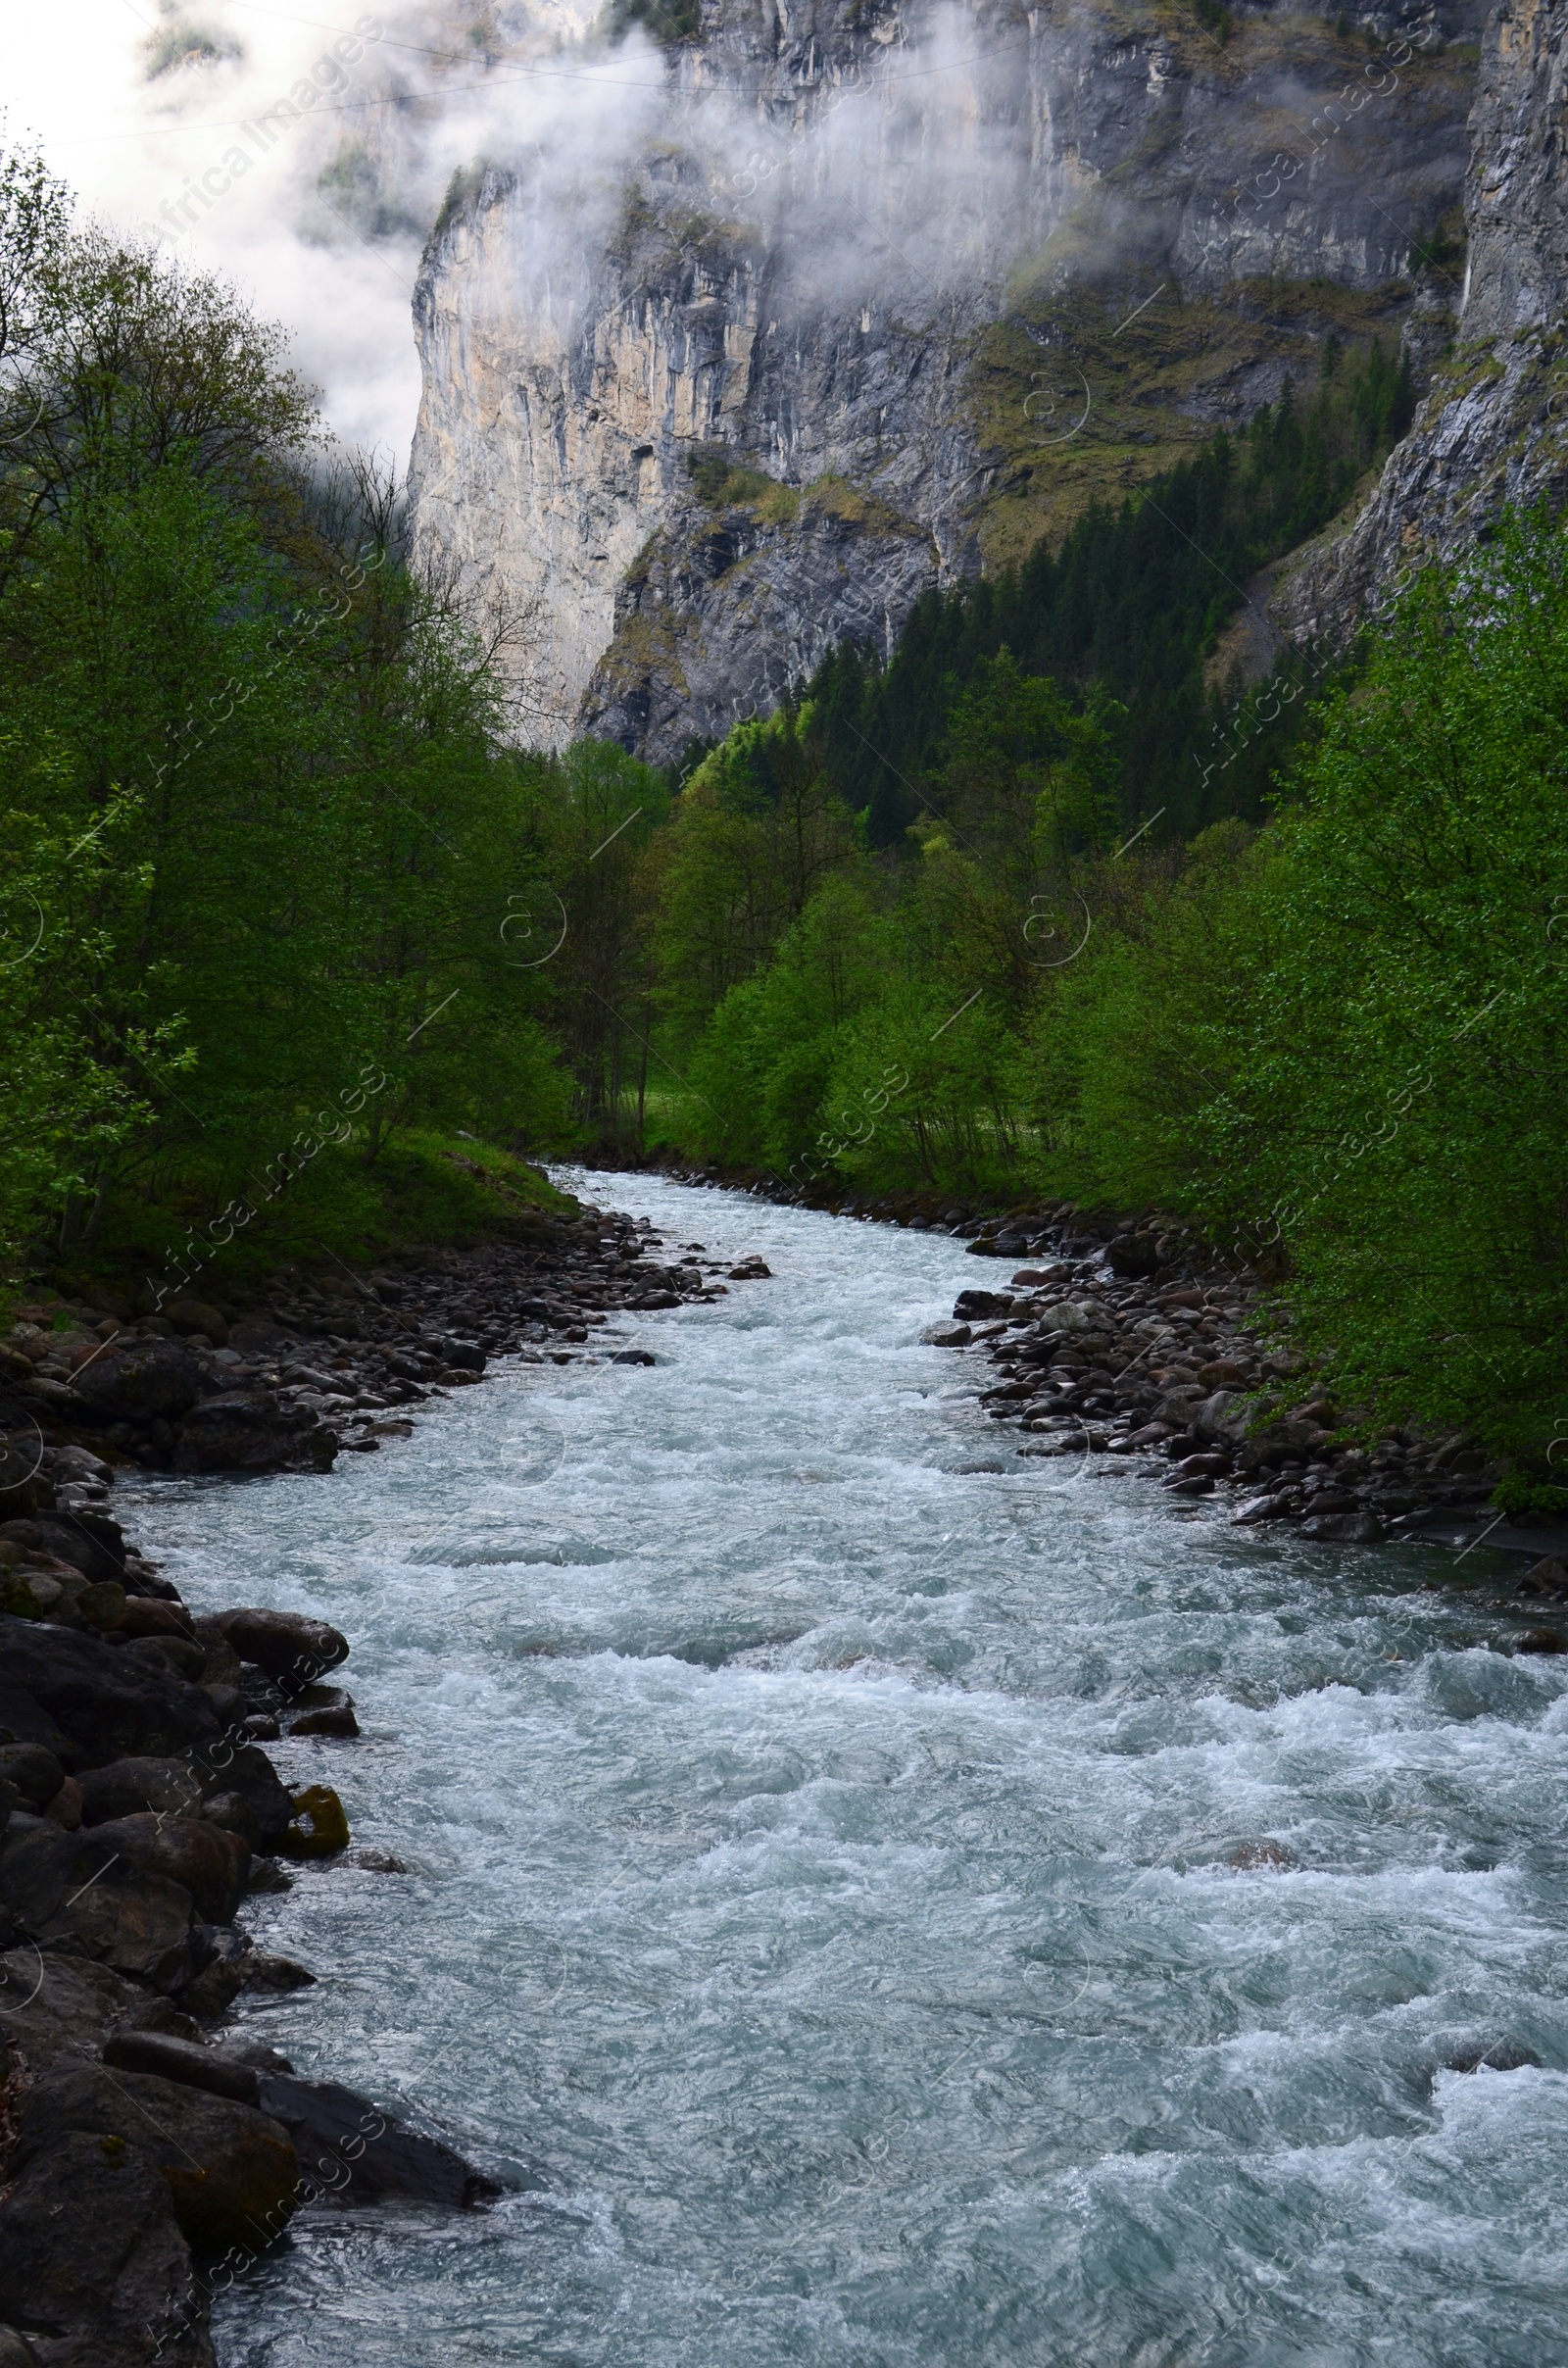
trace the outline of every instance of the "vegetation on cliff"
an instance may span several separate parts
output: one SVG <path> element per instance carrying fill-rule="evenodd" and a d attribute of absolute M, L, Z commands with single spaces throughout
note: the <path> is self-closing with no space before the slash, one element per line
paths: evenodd
<path fill-rule="evenodd" d="M 1461 571 L 1424 570 L 1351 678 L 1311 678 L 1300 661 L 1245 697 L 1215 676 L 1219 639 L 1250 573 L 1323 518 L 1404 422 L 1409 383 L 1376 347 L 1081 527 L 1011 574 L 918 610 L 889 665 L 841 649 L 794 698 L 665 778 L 606 743 L 531 757 L 511 748 L 494 659 L 447 589 L 406 566 L 395 493 L 367 469 L 327 464 L 311 405 L 268 331 L 220 285 L 72 223 L 62 193 L 15 154 L 0 185 L 5 339 L 0 462 L 0 741 L 6 760 L 0 1238 L 11 1261 L 128 1274 L 151 1292 L 306 1239 L 351 1254 L 424 1224 L 482 1231 L 542 1190 L 511 1154 L 660 1146 L 841 1191 L 1065 1195 L 1112 1209 L 1159 1205 L 1275 1268 L 1297 1322 L 1367 1399 L 1482 1430 L 1535 1484 L 1550 1478 L 1568 1270 L 1559 1062 L 1568 620 L 1561 535 L 1544 518 L 1519 522 Z"/>

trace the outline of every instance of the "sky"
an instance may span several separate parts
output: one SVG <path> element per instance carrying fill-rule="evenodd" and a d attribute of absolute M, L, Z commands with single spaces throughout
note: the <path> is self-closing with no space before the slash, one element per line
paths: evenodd
<path fill-rule="evenodd" d="M 327 423 L 344 442 L 379 449 L 406 466 L 419 391 L 411 309 L 420 252 L 452 173 L 480 155 L 531 143 L 588 116 L 617 124 L 658 103 L 660 59 L 640 37 L 587 58 L 572 45 L 588 23 L 569 0 L 535 1 L 527 20 L 478 0 L 363 10 L 352 0 L 263 7 L 258 0 L 10 0 L 2 95 L 9 139 L 40 141 L 48 166 L 74 189 L 82 211 L 161 240 L 198 265 L 221 268 L 262 313 L 289 329 L 296 365 L 321 388 Z"/>
<path fill-rule="evenodd" d="M 877 30 L 864 62 L 833 65 L 800 136 L 707 76 L 674 93 L 661 53 L 636 25 L 612 43 L 594 31 L 604 0 L 396 0 L 377 9 L 340 0 L 8 0 L 3 97 L 9 138 L 39 140 L 50 168 L 75 190 L 83 211 L 164 242 L 199 266 L 221 268 L 259 311 L 290 331 L 296 366 L 321 389 L 326 421 L 339 438 L 406 467 L 420 388 L 411 311 L 421 252 L 453 173 L 482 158 L 514 170 L 519 229 L 496 302 L 526 345 L 531 317 L 551 315 L 610 225 L 637 159 L 677 143 L 701 154 L 714 215 L 755 221 L 820 297 L 847 309 L 903 291 L 914 303 L 973 276 L 988 247 L 1016 248 L 1025 228 L 1016 207 L 1028 184 L 1029 123 L 1015 103 L 1020 37 L 979 44 L 964 0 L 938 0 L 916 43 Z"/>

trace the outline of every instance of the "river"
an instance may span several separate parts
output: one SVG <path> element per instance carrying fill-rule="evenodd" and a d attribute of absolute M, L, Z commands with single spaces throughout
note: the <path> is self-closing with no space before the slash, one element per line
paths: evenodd
<path fill-rule="evenodd" d="M 340 1789 L 359 1843 L 396 1854 L 406 1875 L 322 1866 L 246 1908 L 259 1941 L 312 1964 L 321 1983 L 248 2016 L 295 2064 L 414 2104 L 481 2156 L 536 2175 L 487 2215 L 307 2214 L 217 2313 L 222 2368 L 383 2368 L 501 2361 L 618 2368 L 1259 2368 L 1568 2363 L 1568 1952 L 1564 1946 L 1568 1666 L 1488 1649 L 1486 1554 L 1317 1547 L 1244 1531 L 1111 1465 L 1031 1461 L 977 1407 L 974 1363 L 917 1341 L 976 1270 L 958 1243 L 630 1175 L 570 1179 L 597 1203 L 650 1215 L 668 1243 L 763 1256 L 775 1279 L 613 1330 L 658 1364 L 499 1365 L 485 1386 L 431 1403 L 412 1439 L 315 1478 L 134 1483 L 124 1518 L 201 1610 L 249 1600 L 318 1612 L 348 1632 L 363 1743 L 280 1746 L 284 1773 Z M 1450 2069 L 1491 2047 L 1516 2068 Z"/>

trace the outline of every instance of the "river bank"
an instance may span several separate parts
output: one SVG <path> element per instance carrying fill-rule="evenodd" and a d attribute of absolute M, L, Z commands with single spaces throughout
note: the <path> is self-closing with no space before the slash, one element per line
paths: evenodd
<path fill-rule="evenodd" d="M 332 1785 L 286 1786 L 263 1744 L 359 1737 L 353 1700 L 335 1683 L 350 1640 L 310 1613 L 232 1604 L 203 1614 L 124 1534 L 111 1493 L 122 1474 L 325 1474 L 342 1452 L 374 1453 L 413 1430 L 405 1408 L 480 1381 L 491 1357 L 569 1364 L 613 1310 L 670 1308 L 725 1290 L 710 1267 L 661 1262 L 651 1228 L 581 1212 L 534 1222 L 529 1241 L 409 1257 L 368 1278 L 334 1261 L 283 1268 L 245 1301 L 175 1300 L 139 1322 L 54 1295 L 25 1303 L 0 1349 L 0 2072 L 7 2187 L 0 2212 L 0 2359 L 73 2368 L 108 2361 L 209 2362 L 211 2301 L 306 2207 L 403 2198 L 456 2209 L 493 2203 L 503 2185 L 444 2143 L 331 2081 L 303 2082 L 276 2048 L 220 2033 L 239 2000 L 283 1996 L 316 1980 L 297 1960 L 257 1949 L 240 1917 L 243 1902 L 289 1889 L 288 1865 L 335 1862 L 392 1874 L 396 1859 L 358 1850 Z M 646 1365 L 650 1351 L 610 1352 Z"/>
<path fill-rule="evenodd" d="M 1389 2343 L 1416 2368 L 1454 2368 L 1479 2311 L 1507 2368 L 1553 2359 L 1568 2270 L 1551 2234 L 1565 2047 L 1552 1952 L 1562 1913 L 1563 1662 L 1495 1651 L 1495 1557 L 1405 1542 L 1364 1547 L 1230 1524 L 1222 1496 L 1186 1500 L 1137 1477 L 1139 1457 L 1040 1457 L 978 1403 L 983 1357 L 921 1344 L 963 1288 L 1011 1278 L 953 1241 L 636 1176 L 573 1185 L 733 1262 L 760 1254 L 773 1280 L 653 1315 L 634 1334 L 656 1363 L 504 1366 L 424 1407 L 410 1440 L 318 1477 L 276 1473 L 237 1489 L 179 1474 L 124 1479 L 138 1529 L 192 1603 L 266 1599 L 322 1614 L 354 1639 L 362 1742 L 274 1746 L 290 1783 L 330 1766 L 357 1837 L 407 1872 L 314 1864 L 253 1905 L 258 1946 L 310 1960 L 321 1983 L 243 2009 L 287 2055 L 463 2132 L 478 2161 L 531 2174 L 478 2216 L 302 2213 L 215 2313 L 223 2368 L 305 2368 L 326 2323 L 351 2368 L 428 2358 L 636 2359 L 659 2368 L 777 2368 L 800 2358 L 1039 2368 L 1200 2355 L 1228 2368 Z"/>
<path fill-rule="evenodd" d="M 358 1966 L 360 1949 L 384 1920 L 374 1900 L 396 1897 L 404 1909 L 430 1895 L 436 1871 L 426 1832 L 411 1847 L 407 1831 L 390 1830 L 386 1800 L 370 1814 L 372 1842 L 355 1849 L 320 1801 L 321 1827 L 299 1807 L 306 1795 L 376 1789 L 375 1770 L 387 1743 L 373 1724 L 366 1746 L 349 1749 L 358 1727 L 354 1703 L 322 1678 L 336 1678 L 347 1640 L 387 1635 L 387 1615 L 368 1595 L 361 1604 L 325 1600 L 341 1594 L 343 1548 L 312 1552 L 290 1587 L 295 1607 L 279 1615 L 188 1607 L 230 1597 L 248 1564 L 295 1561 L 295 1521 L 331 1528 L 334 1489 L 319 1498 L 318 1458 L 259 1474 L 245 1488 L 220 1487 L 187 1457 L 178 1430 L 168 1444 L 148 1438 L 145 1473 L 126 1458 L 110 1473 L 135 1501 L 136 1526 L 166 1532 L 175 1505 L 177 1587 L 166 1554 L 161 1565 L 127 1553 L 125 1576 L 135 1582 L 125 1601 L 159 1633 L 158 1611 L 185 1624 L 162 1629 L 165 1656 L 187 1659 L 193 1646 L 202 1653 L 200 1677 L 192 1688 L 233 1718 L 237 1704 L 218 1698 L 225 1674 L 242 1681 L 243 1731 L 231 1725 L 227 1740 L 246 1759 L 253 1794 L 267 1764 L 276 1813 L 283 1807 L 312 1848 L 298 1859 L 266 1847 L 269 1836 L 257 1833 L 250 1873 L 265 1886 L 247 1893 L 246 1916 L 271 1930 L 250 1948 L 192 1907 L 186 1930 L 196 1936 L 180 1982 L 126 1974 L 89 1948 L 84 1960 L 62 1954 L 59 1934 L 40 1954 L 9 1954 L 10 1995 L 4 2027 L 13 2037 L 13 2095 L 20 2109 L 13 2202 L 0 2210 L 0 2269 L 19 2267 L 19 2250 L 6 2232 L 70 2181 L 74 2184 L 64 2250 L 72 2307 L 82 2308 L 83 2268 L 97 2281 L 93 2305 L 121 2347 L 106 2356 L 91 2349 L 97 2338 L 44 2334 L 35 2297 L 25 2337 L 40 2361 L 208 2358 L 204 2319 L 214 2295 L 237 2276 L 245 2301 L 223 2306 L 224 2360 L 251 2358 L 252 2309 L 261 2297 L 257 2358 L 288 2357 L 289 2312 L 297 2317 L 300 2260 L 316 2261 L 323 2222 L 390 2191 L 374 2166 L 389 2159 L 404 2163 L 404 2202 L 422 2196 L 427 2207 L 484 2204 L 497 2245 L 509 2259 L 515 2241 L 510 2214 L 528 2210 L 537 2237 L 539 2215 L 556 2209 L 564 2164 L 581 2179 L 602 2170 L 603 2131 L 586 2154 L 548 2112 L 539 2130 L 518 2129 L 514 2114 L 500 2113 L 486 2084 L 483 2110 L 455 2109 L 453 2097 L 419 2102 L 412 2123 L 385 2110 L 388 2093 L 418 2096 L 420 2081 L 375 2078 L 367 2028 L 345 2028 L 341 2016 L 356 1988 L 372 2000 L 368 2022 L 379 2026 L 384 2011 L 434 2041 L 436 2062 L 472 2024 L 476 2006 L 432 1994 L 441 1949 L 454 1937 L 410 1944 L 402 1979 L 387 1965 L 361 1967 L 345 1991 L 341 1970 L 318 2004 L 299 1958 L 315 1955 L 314 1935 L 340 1967 Z M 688 1676 L 846 1672 L 860 1687 L 893 1673 L 906 1656 L 911 1633 L 903 1614 L 887 1629 L 884 1613 L 847 1617 L 845 1606 L 823 1623 L 801 1625 L 800 1613 L 749 1601 L 743 1607 L 726 1576 L 708 1581 L 673 1619 L 605 1628 L 591 1592 L 575 1591 L 575 1609 L 555 1601 L 552 1576 L 612 1570 L 626 1551 L 592 1523 L 585 1534 L 533 1541 L 532 1522 L 518 1529 L 518 1503 L 577 1505 L 612 1478 L 567 1415 L 567 1406 L 594 1410 L 597 1423 L 617 1405 L 632 1427 L 619 1452 L 630 1475 L 643 1462 L 645 1419 L 657 1431 L 670 1420 L 663 1401 L 709 1336 L 689 1327 L 719 1322 L 710 1346 L 729 1345 L 709 1384 L 719 1393 L 694 1430 L 691 1411 L 677 1415 L 681 1462 L 710 1453 L 742 1413 L 738 1391 L 772 1391 L 765 1378 L 772 1353 L 763 1345 L 782 1323 L 819 1327 L 828 1309 L 808 1276 L 797 1275 L 784 1289 L 794 1313 L 781 1317 L 774 1307 L 778 1285 L 759 1297 L 729 1289 L 769 1271 L 756 1253 L 758 1211 L 735 1194 L 675 1193 L 676 1228 L 708 1237 L 717 1227 L 733 1248 L 717 1256 L 687 1242 L 678 1257 L 654 1255 L 662 1248 L 655 1222 L 588 1215 L 557 1237 L 549 1257 L 490 1251 L 418 1263 L 363 1282 L 353 1298 L 327 1286 L 331 1272 L 277 1277 L 265 1308 L 232 1311 L 228 1354 L 253 1369 L 239 1377 L 240 1390 L 271 1391 L 288 1422 L 310 1421 L 359 1447 L 343 1457 L 337 1477 L 377 1476 L 385 1463 L 384 1483 L 372 1493 L 401 1503 L 416 1465 L 418 1523 L 396 1552 L 416 1584 L 392 1630 L 405 1626 L 416 1603 L 421 1634 L 428 1633 L 433 1685 L 421 1708 L 405 1707 L 398 1793 L 439 1772 L 469 1790 L 484 1781 L 454 1746 L 450 1710 L 438 1706 L 477 1645 L 487 1660 L 499 1650 L 509 1685 L 530 1668 L 558 1690 L 572 1664 L 595 1665 L 608 1644 L 612 1661 L 672 1664 Z M 1142 1277 L 1118 1277 L 1099 1251 L 1073 1258 L 1050 1259 L 1052 1243 L 1037 1231 L 1020 1245 L 1014 1236 L 978 1237 L 995 1261 L 1027 1252 L 1037 1262 L 1002 1272 L 996 1263 L 975 1266 L 956 1242 L 932 1249 L 946 1262 L 955 1313 L 937 1317 L 922 1264 L 887 1301 L 873 1330 L 891 1325 L 889 1344 L 921 1334 L 927 1345 L 893 1350 L 959 1378 L 939 1397 L 972 1444 L 968 1459 L 944 1465 L 971 1476 L 943 1482 L 963 1490 L 1021 1489 L 1020 1519 L 1038 1536 L 1042 1515 L 1107 1491 L 1126 1518 L 1151 1525 L 1135 1505 L 1169 1507 L 1177 1520 L 1200 1520 L 1214 1536 L 1215 1500 L 1248 1451 L 1191 1444 L 1215 1434 L 1227 1408 L 1217 1402 L 1255 1385 L 1278 1383 L 1286 1400 L 1285 1422 L 1309 1423 L 1310 1408 L 1296 1407 L 1289 1370 L 1268 1374 L 1246 1323 L 1250 1302 L 1245 1290 L 1200 1287 L 1156 1270 Z M 187 1881 L 195 1880 L 189 1829 L 241 1813 L 217 1795 L 211 1750 L 184 1746 L 188 1770 L 200 1763 L 205 1785 L 197 1801 L 164 1799 L 136 1811 L 120 1795 L 101 1760 L 74 1777 L 81 1814 L 75 1846 L 97 1834 L 100 1856 L 106 1855 L 104 1807 L 117 1810 L 120 1829 L 146 1818 L 167 1857 L 172 1837 L 186 1850 Z M 800 1515 L 768 1516 L 774 1490 L 742 1492 L 744 1503 L 703 1503 L 683 1549 L 710 1566 L 714 1534 L 751 1566 L 771 1539 L 793 1555 Z M 525 1946 L 520 1970 L 515 1939 L 503 1951 L 510 1983 L 521 1982 L 531 2024 L 563 2011 L 564 2000 L 586 1964 L 564 1900 L 557 1939 Z M 577 1803 L 566 1780 L 559 1807 L 569 1811 L 562 1841 L 562 1877 L 597 1922 L 596 1891 L 646 1888 L 646 1812 L 633 1811 L 634 1850 L 589 1875 L 575 1861 L 569 1827 L 585 1804 L 591 1827 L 599 1821 L 590 1804 Z M 833 1322 L 834 1351 L 824 1372 L 834 1396 L 822 1405 L 852 1428 L 858 1420 L 854 1404 L 866 1379 L 862 1315 L 846 1308 L 846 1326 Z M 838 1227 L 812 1253 L 830 1265 L 858 1270 L 862 1243 L 883 1258 L 925 1257 L 916 1239 Z M 702 1855 L 729 1824 L 720 1802 L 709 1800 L 709 1779 L 699 1780 L 704 1806 L 676 1809 L 669 1842 L 677 1860 Z M 105 2182 L 135 2208 L 106 2225 L 126 2236 L 112 2292 L 106 2298 L 104 2249 L 85 2237 L 85 2211 Z M 455 1506 L 443 1511 L 451 1472 L 466 1453 L 450 1430 L 456 1420 L 493 1475 L 494 1515 L 477 1512 L 460 1487 Z M 34 1518 L 103 1520 L 102 1499 L 96 1513 L 71 1492 L 86 1483 L 80 1444 L 67 1442 L 49 1452 L 64 1503 Z M 143 1924 L 157 1884 L 178 1882 L 172 1860 L 127 1877 L 122 1866 L 85 1870 L 93 1878 L 87 1899 L 123 1887 Z M 234 1365 L 192 1332 L 144 1331 L 121 1355 L 182 1342 L 209 1381 L 235 1384 Z M 1290 1534 L 1309 1553 L 1347 1555 L 1372 1543 L 1364 1531 L 1346 1535 L 1308 1522 L 1362 1518 L 1305 1510 Z M 1287 1867 L 1299 1855 L 1288 1835 L 1245 1833 L 1225 1846 L 1238 1866 Z M 78 1806 L 69 1797 L 23 1808 L 0 1855 L 0 1892 L 15 1846 L 48 1823 L 70 1834 L 69 1815 Z M 483 1831 L 451 1856 L 450 1880 L 468 1900 L 493 1882 Z M 545 1709 L 518 1773 L 531 1797 L 558 1748 L 561 1704 Z M 145 2136 L 148 2110 L 188 2153 L 198 2132 L 205 2178 L 199 2206 L 178 2188 L 186 2162 Z M 1308 1476 L 1332 1477 L 1336 1451 L 1330 1435 L 1302 1440 L 1298 1433 L 1274 1443 L 1296 1451 L 1281 1458 L 1281 1476 L 1293 1461 Z M 1485 2032 L 1473 2041 L 1446 2040 L 1445 2060 L 1497 2064 L 1526 2043 Z M 935 1608 L 953 1584 L 952 1548 L 920 1555 L 910 1576 Z M 829 1565 L 852 1587 L 875 1531 L 889 1532 L 888 1509 L 834 1551 Z M 490 1389 L 475 1389 L 473 1363 L 442 1363 L 453 1349 L 474 1348 L 500 1386 L 492 1412 Z M 819 1432 L 815 1447 L 778 1443 L 806 1460 L 789 1493 L 805 1481 L 831 1479 L 814 1468 L 829 1433 Z M 987 1401 L 969 1359 L 1002 1366 L 1007 1395 Z M 625 1311 L 657 1313 L 662 1320 L 626 1342 L 612 1326 Z M 314 2175 L 295 2170 L 292 2189 L 279 2186 L 290 2148 L 296 2166 L 308 2158 L 301 2150 L 309 2108 Z M 371 1660 L 378 1702 L 397 1688 L 383 1642 Z M 261 1659 L 248 1657 L 286 1639 L 295 1663 L 270 1676 Z M 663 1907 L 655 1905 L 641 1946 L 659 1950 L 669 1931 Z M 297 2231 L 294 2256 L 270 2253 L 266 2240 L 287 2221 Z M 944 1649 L 929 1668 L 950 1685 L 965 1666 Z M 984 1534 L 967 1515 L 957 1523 L 966 1561 Z M 1193 1455 L 1227 1456 L 1226 1472 L 1180 1468 Z M 359 2093 L 331 2078 L 346 2042 Z M 292 2069 L 303 2034 L 318 2078 L 302 2080 Z M 395 1370 L 396 1358 L 422 1355 L 427 1368 L 418 1380 Z M 229 2238 L 228 2260 L 214 2273 L 212 2238 L 220 2228 Z M 520 1798 L 509 1804 L 504 1820 L 510 1853 L 516 1841 Z M 998 1413 L 1021 1420 L 1016 1449 L 993 1422 Z M 387 1379 L 402 1382 L 412 1395 L 391 1406 L 365 1402 L 389 1396 Z M 214 2039 L 229 2007 L 242 2016 L 237 2035 Z M 646 1517 L 668 1483 L 636 1490 Z M 552 1815 L 544 1801 L 523 1811 L 525 1829 Z M 482 1992 L 486 1949 L 464 1969 Z M 52 1624 L 17 1622 L 24 1647 Z M 1494 1641 L 1507 1641 L 1506 1610 L 1494 1605 Z M 983 1685 L 984 1656 L 967 1667 L 964 1686 Z M 1470 1590 L 1463 1612 L 1473 1621 L 1486 1586 Z M 100 1653 L 119 1655 L 122 1678 L 128 1645 L 98 1645 Z M 281 1778 L 259 1748 L 275 1740 Z M 281 2319 L 266 2297 L 294 2294 Z M 584 1856 L 597 1867 L 603 1842 L 589 1838 Z M 102 1749 L 103 1733 L 88 1733 L 87 1760 Z M 987 1437 L 1005 1447 L 1000 1461 L 984 1453 Z M 233 2215 L 247 2215 L 249 2236 L 235 2238 Z M 1359 1683 L 1376 1654 L 1356 1654 Z M 234 1903 L 207 1900 L 212 1911 L 233 1915 Z M 416 1431 L 405 1406 L 427 1409 Z M 114 2141 L 127 2150 L 111 2161 L 102 2150 Z M 751 1711 L 743 1714 L 730 1750 L 738 1749 Z M 140 2314 L 140 2335 L 128 2324 L 127 2302 Z M 708 1749 L 692 1737 L 695 1768 Z M 125 2135 L 133 2112 L 144 2116 L 140 2130 Z M 54 1624 L 69 1648 L 84 1643 Z M 1391 1486 L 1385 1467 L 1367 1485 Z M 1248 1524 L 1237 1528 L 1238 1542 L 1257 1535 Z M 1175 1481 L 1155 1494 L 1148 1477 Z M 736 2288 L 732 2307 L 757 2289 Z M 267 2041 L 250 2036 L 266 2016 Z M 645 1367 L 617 1382 L 617 1368 Z M 333 1785 L 301 1780 L 329 1773 Z M 315 1614 L 329 1608 L 340 1626 Z M 852 2167 L 846 2173 L 853 2190 L 859 2182 Z"/>

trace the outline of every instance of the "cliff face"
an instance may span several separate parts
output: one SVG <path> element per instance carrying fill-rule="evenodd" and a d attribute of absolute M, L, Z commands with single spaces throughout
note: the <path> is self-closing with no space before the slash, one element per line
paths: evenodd
<path fill-rule="evenodd" d="M 1237 420 L 1311 367 L 1317 339 L 1401 325 L 1412 247 L 1459 198 L 1478 0 L 1358 22 L 1257 6 L 1209 29 L 1182 6 L 896 6 L 889 0 L 706 0 L 701 32 L 662 55 L 631 42 L 609 61 L 644 86 L 620 137 L 585 157 L 563 141 L 491 166 L 454 196 L 426 253 L 415 308 L 425 383 L 413 470 L 418 547 L 477 603 L 510 617 L 519 737 L 551 745 L 589 728 L 662 761 L 761 708 L 845 634 L 887 647 L 918 591 L 1012 554 L 1100 494 L 1132 485 L 1218 420 Z M 1535 290 L 1533 248 L 1511 267 L 1519 290 Z"/>
<path fill-rule="evenodd" d="M 1568 500 L 1568 350 L 1563 341 L 1568 301 L 1568 168 L 1565 164 L 1564 109 L 1568 104 L 1568 9 L 1549 0 L 1503 0 L 1487 28 L 1471 127 L 1474 145 L 1464 192 L 1470 253 L 1455 349 L 1439 370 L 1431 394 L 1350 530 L 1308 555 L 1277 596 L 1274 614 L 1293 635 L 1342 645 L 1363 615 L 1376 609 L 1408 566 L 1434 554 L 1449 557 L 1486 532 L 1504 504 Z"/>

